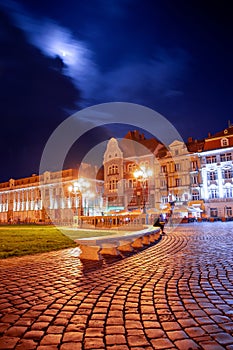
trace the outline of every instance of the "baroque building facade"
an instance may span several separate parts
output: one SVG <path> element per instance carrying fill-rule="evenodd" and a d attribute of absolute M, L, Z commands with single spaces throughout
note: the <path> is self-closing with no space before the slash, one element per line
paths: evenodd
<path fill-rule="evenodd" d="M 88 214 L 93 215 L 100 214 L 100 210 L 103 211 L 102 193 L 103 183 L 98 180 L 94 181 L 86 177 L 78 179 L 78 173 L 77 169 L 68 169 L 63 171 L 53 172 L 46 171 L 42 176 L 34 174 L 30 177 L 15 180 L 11 178 L 8 182 L 0 183 L 0 223 L 48 223 L 52 222 L 58 224 L 69 224 L 73 222 L 74 216 L 79 216 Z M 77 193 L 70 191 L 70 188 L 78 182 L 80 189 Z"/>
<path fill-rule="evenodd" d="M 52 222 L 64 224 L 69 224 L 74 221 L 74 217 L 87 216 L 99 216 L 113 212 L 132 212 L 157 214 L 162 213 L 172 214 L 179 217 L 212 218 L 213 220 L 217 218 L 229 219 L 233 218 L 233 128 L 230 124 L 227 129 L 201 140 L 194 140 L 190 137 L 187 143 L 175 139 L 167 148 L 154 138 L 147 139 L 139 130 L 130 131 L 122 140 L 111 138 L 108 142 L 103 157 L 103 168 L 93 170 L 93 166 L 85 164 L 81 179 L 77 169 L 69 169 L 56 172 L 47 171 L 41 175 L 33 175 L 29 177 L 0 183 L 0 223 L 20 222 L 31 223 L 47 223 Z M 78 193 L 73 190 L 78 181 L 79 189 Z"/>

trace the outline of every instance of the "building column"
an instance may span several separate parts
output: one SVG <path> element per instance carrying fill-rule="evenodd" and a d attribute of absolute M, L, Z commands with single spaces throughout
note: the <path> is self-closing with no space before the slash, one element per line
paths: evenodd
<path fill-rule="evenodd" d="M 223 198 L 224 196 L 222 182 L 222 171 L 221 167 L 217 167 L 218 181 L 219 197 L 219 198 Z"/>

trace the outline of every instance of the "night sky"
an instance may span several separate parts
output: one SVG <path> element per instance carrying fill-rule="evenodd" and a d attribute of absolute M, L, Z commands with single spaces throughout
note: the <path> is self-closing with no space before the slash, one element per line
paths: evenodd
<path fill-rule="evenodd" d="M 55 128 L 71 114 L 81 109 L 96 104 L 115 101 L 136 103 L 152 108 L 168 119 L 177 129 L 185 141 L 190 136 L 200 139 L 207 136 L 208 132 L 215 133 L 227 127 L 229 119 L 233 123 L 233 13 L 230 7 L 231 2 L 226 0 L 216 2 L 212 1 L 146 0 L 124 0 L 14 1 L 0 1 L 0 53 L 1 103 L 1 135 L 0 139 L 1 159 L 0 181 L 27 176 L 38 172 L 39 164 L 44 145 Z"/>

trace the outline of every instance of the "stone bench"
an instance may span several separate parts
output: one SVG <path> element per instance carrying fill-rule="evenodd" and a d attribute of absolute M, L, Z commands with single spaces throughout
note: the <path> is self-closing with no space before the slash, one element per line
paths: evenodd
<path fill-rule="evenodd" d="M 104 256 L 116 256 L 121 255 L 125 253 L 139 250 L 146 246 L 158 241 L 161 237 L 161 233 L 160 228 L 151 226 L 147 228 L 136 232 L 128 232 L 123 234 L 119 234 L 100 237 L 82 238 L 74 240 L 78 245 L 81 251 L 80 258 L 82 260 L 102 260 Z"/>

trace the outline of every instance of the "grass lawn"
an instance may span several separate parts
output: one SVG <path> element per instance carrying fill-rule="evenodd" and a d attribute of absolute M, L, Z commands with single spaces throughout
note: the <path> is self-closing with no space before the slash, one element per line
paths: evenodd
<path fill-rule="evenodd" d="M 69 238 L 61 233 L 56 227 L 50 226 L 37 226 L 12 225 L 8 226 L 0 226 L 0 258 L 5 258 L 13 256 L 18 256 L 43 252 L 77 246 L 70 238 Z"/>
<path fill-rule="evenodd" d="M 77 238 L 101 236 L 119 233 L 117 231 L 85 230 L 73 230 L 66 228 L 62 229 L 65 235 L 54 226 L 21 225 L 10 225 L 6 226 L 0 226 L 0 259 L 15 256 L 19 256 L 38 253 L 61 249 L 77 246 L 73 240 Z"/>

